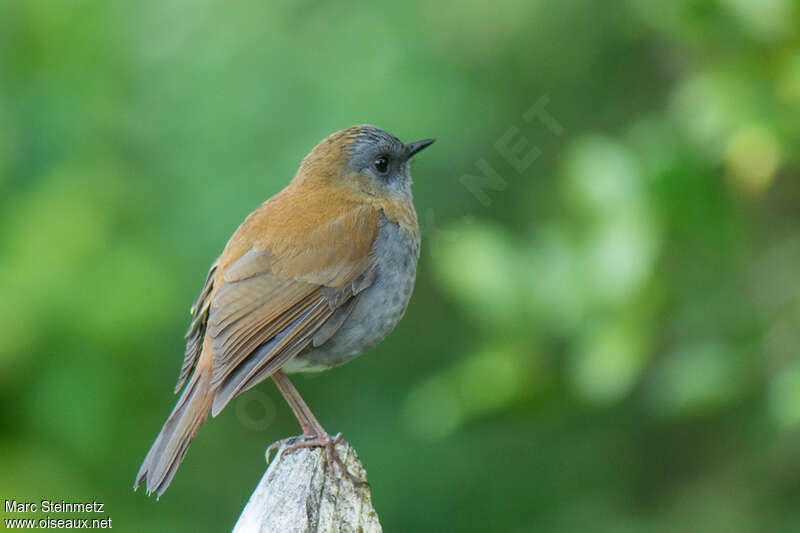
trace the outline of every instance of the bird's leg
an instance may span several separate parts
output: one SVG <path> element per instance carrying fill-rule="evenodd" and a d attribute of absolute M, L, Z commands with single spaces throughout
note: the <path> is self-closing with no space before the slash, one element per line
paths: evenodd
<path fill-rule="evenodd" d="M 332 437 L 327 433 L 313 414 L 308 406 L 287 376 L 281 369 L 271 376 L 292 410 L 301 426 L 305 437 L 312 437 L 289 445 L 284 451 L 291 451 L 301 448 L 319 446 L 325 447 L 328 458 L 327 464 L 332 470 L 334 461 L 354 484 L 367 484 L 366 480 L 357 477 L 350 473 L 339 456 L 335 446 L 342 438 L 340 433 Z M 268 462 L 270 451 L 274 448 L 278 448 L 289 439 L 284 439 L 275 442 L 267 448 L 266 455 Z"/>
<path fill-rule="evenodd" d="M 300 395 L 287 376 L 282 370 L 279 370 L 272 375 L 273 379 L 280 391 L 292 410 L 306 436 L 318 436 L 325 433 L 321 426 L 314 416 L 310 409 Z"/>
<path fill-rule="evenodd" d="M 307 414 L 310 410 L 291 382 L 286 374 L 281 369 L 271 376 L 286 401 L 292 410 L 302 429 L 304 436 L 311 437 L 315 437 L 319 435 L 318 431 L 309 420 Z M 269 455 L 273 449 L 278 449 L 285 443 L 295 438 L 291 437 L 285 439 L 281 439 L 270 444 L 265 453 L 266 459 L 269 464 Z M 312 419 L 319 425 L 318 421 L 311 415 Z"/>

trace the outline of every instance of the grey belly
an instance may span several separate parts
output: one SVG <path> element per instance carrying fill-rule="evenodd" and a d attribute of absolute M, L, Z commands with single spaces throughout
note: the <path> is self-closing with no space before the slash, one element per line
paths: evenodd
<path fill-rule="evenodd" d="M 312 372 L 324 370 L 341 364 L 359 355 L 385 338 L 404 314 L 414 286 L 419 249 L 417 242 L 405 234 L 397 225 L 387 222 L 381 228 L 373 249 L 378 267 L 376 278 L 373 284 L 358 295 L 358 299 L 350 315 L 335 334 L 323 344 L 317 347 L 310 346 L 283 366 L 285 372 Z"/>

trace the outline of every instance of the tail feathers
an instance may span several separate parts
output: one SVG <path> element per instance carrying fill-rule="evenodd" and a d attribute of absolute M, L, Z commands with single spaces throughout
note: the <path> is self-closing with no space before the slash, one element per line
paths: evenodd
<path fill-rule="evenodd" d="M 210 412 L 214 395 L 209 392 L 210 377 L 208 373 L 197 370 L 192 377 L 149 451 L 137 475 L 134 490 L 146 481 L 147 495 L 155 492 L 159 498 L 167 488 L 184 457 L 191 441 Z"/>

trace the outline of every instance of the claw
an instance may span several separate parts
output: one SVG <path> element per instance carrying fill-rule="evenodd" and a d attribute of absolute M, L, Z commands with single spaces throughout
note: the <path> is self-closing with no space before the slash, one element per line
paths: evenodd
<path fill-rule="evenodd" d="M 303 440 L 298 440 L 298 437 L 292 437 L 276 441 L 269 445 L 265 453 L 267 463 L 269 463 L 269 456 L 271 451 L 277 448 L 276 460 L 286 453 L 302 448 L 315 447 L 325 447 L 327 459 L 326 463 L 332 475 L 335 474 L 334 467 L 334 463 L 338 465 L 341 470 L 354 485 L 370 485 L 366 480 L 356 476 L 349 471 L 340 457 L 335 445 L 342 441 L 342 435 L 340 431 L 334 437 L 326 434 L 322 437 L 318 437 L 313 435 L 306 435 L 302 436 Z"/>
<path fill-rule="evenodd" d="M 270 454 L 273 449 L 279 450 L 276 456 L 277 460 L 281 454 L 280 450 L 283 445 L 291 441 L 294 441 L 298 437 L 290 437 L 275 441 L 268 446 L 265 452 L 265 458 L 268 465 L 270 462 Z"/>

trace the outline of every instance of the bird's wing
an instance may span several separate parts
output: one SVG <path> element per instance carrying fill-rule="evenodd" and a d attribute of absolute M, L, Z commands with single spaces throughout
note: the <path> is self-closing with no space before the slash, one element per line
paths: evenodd
<path fill-rule="evenodd" d="M 231 399 L 271 375 L 309 344 L 319 345 L 330 337 L 344 321 L 359 293 L 373 283 L 376 271 L 372 248 L 381 220 L 380 210 L 355 204 L 349 209 L 343 209 L 305 221 L 298 231 L 289 232 L 275 229 L 279 222 L 274 216 L 278 209 L 264 204 L 265 212 L 246 222 L 237 232 L 257 234 L 258 238 L 245 240 L 235 234 L 222 256 L 216 278 L 217 287 L 210 302 L 205 329 L 206 341 L 213 354 L 211 389 L 216 391 L 211 415 L 216 415 Z M 246 241 L 250 247 L 236 259 L 225 264 L 227 252 L 241 246 Z M 252 229 L 259 226 L 266 226 L 256 232 Z"/>
<path fill-rule="evenodd" d="M 179 391 L 194 368 L 200 355 L 205 334 L 210 303 L 210 296 L 214 287 L 214 278 L 217 270 L 219 258 L 211 266 L 202 290 L 190 310 L 192 321 L 185 335 L 187 341 L 184 358 L 175 389 L 175 394 Z"/>

